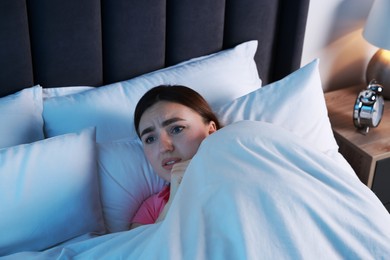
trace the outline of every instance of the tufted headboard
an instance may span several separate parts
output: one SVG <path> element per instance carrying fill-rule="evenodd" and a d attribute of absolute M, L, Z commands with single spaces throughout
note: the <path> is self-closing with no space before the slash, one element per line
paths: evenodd
<path fill-rule="evenodd" d="M 0 97 L 36 84 L 46 87 L 56 87 L 73 85 L 98 86 L 127 79 L 195 57 L 232 47 L 239 43 L 254 39 L 258 40 L 259 47 L 255 58 L 263 83 L 269 83 L 281 78 L 299 67 L 301 57 L 309 0 L 160 0 L 0 0 Z"/>

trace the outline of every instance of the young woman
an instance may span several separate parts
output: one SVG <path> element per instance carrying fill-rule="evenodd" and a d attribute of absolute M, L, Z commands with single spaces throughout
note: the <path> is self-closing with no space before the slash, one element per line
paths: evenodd
<path fill-rule="evenodd" d="M 134 122 L 137 133 L 143 144 L 144 151 L 147 158 L 156 173 L 162 178 L 172 184 L 165 187 L 158 193 L 145 200 L 132 220 L 131 228 L 146 224 L 152 224 L 164 217 L 171 201 L 169 198 L 172 198 L 177 189 L 178 185 L 190 159 L 194 156 L 203 140 L 221 127 L 217 118 L 204 98 L 194 90 L 184 86 L 169 86 L 163 85 L 154 88 L 147 92 L 140 100 L 135 109 Z"/>

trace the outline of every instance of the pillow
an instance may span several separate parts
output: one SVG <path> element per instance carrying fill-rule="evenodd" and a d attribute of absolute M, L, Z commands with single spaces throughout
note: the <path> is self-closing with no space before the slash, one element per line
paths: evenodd
<path fill-rule="evenodd" d="M 33 87 L 27 88 L 16 93 L 5 97 L 0 98 L 0 148 L 8 147 L 40 140 L 44 139 L 43 128 L 43 123 L 42 112 L 43 108 L 42 101 L 42 88 L 38 85 Z"/>
<path fill-rule="evenodd" d="M 95 145 L 95 129 L 89 129 L 77 134 L 69 134 L 28 144 L 21 145 L 8 148 L 0 149 L 0 229 L 2 234 L 0 238 L 0 256 L 21 251 L 40 250 L 53 246 L 64 241 L 89 232 L 104 232 L 104 226 L 98 186 Z"/>
<path fill-rule="evenodd" d="M 85 92 L 83 91 L 94 89 L 94 87 L 88 86 L 72 86 L 68 87 L 60 87 L 48 88 L 44 88 L 42 89 L 42 93 L 43 99 L 51 98 L 60 96 L 64 96 L 78 93 Z"/>
<path fill-rule="evenodd" d="M 317 59 L 282 79 L 259 89 L 224 105 L 216 112 L 222 124 L 227 125 L 242 120 L 252 120 L 269 122 L 284 127 L 297 135 L 306 139 L 323 152 L 333 152 L 338 150 L 338 146 L 334 138 L 327 112 L 319 71 L 319 60 Z"/>
<path fill-rule="evenodd" d="M 136 140 L 131 141 L 116 141 L 98 144 L 98 158 L 101 199 L 106 227 L 109 232 L 114 232 L 128 230 L 130 221 L 144 200 L 153 194 L 161 190 L 165 182 L 154 173 L 144 154 L 141 142 Z"/>
<path fill-rule="evenodd" d="M 97 142 L 103 142 L 126 138 L 133 139 L 137 137 L 133 122 L 133 115 L 135 107 L 138 101 L 145 92 L 155 86 L 162 84 L 180 84 L 191 87 L 203 95 L 213 108 L 253 91 L 261 86 L 261 81 L 253 58 L 257 48 L 257 41 L 250 41 L 239 45 L 232 49 L 222 51 L 218 53 L 195 59 L 129 80 L 104 86 L 77 94 L 45 99 L 43 115 L 45 123 L 45 134 L 50 137 L 70 132 L 77 131 L 86 127 L 93 126 L 97 127 Z"/>

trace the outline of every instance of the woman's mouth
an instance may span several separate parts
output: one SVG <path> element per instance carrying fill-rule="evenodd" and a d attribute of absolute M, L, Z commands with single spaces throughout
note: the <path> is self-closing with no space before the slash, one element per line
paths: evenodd
<path fill-rule="evenodd" d="M 181 159 L 179 158 L 167 158 L 162 161 L 162 167 L 165 169 L 170 171 L 173 167 L 173 165 L 181 161 Z"/>

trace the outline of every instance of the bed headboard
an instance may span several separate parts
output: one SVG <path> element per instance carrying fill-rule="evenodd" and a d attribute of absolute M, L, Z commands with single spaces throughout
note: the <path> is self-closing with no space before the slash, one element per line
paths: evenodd
<path fill-rule="evenodd" d="M 98 86 L 131 78 L 135 76 L 181 62 L 190 58 L 212 53 L 255 38 L 260 44 L 255 58 L 263 83 L 269 83 L 281 78 L 299 67 L 301 57 L 309 0 L 212 0 L 72 0 L 0 0 L 0 97 L 36 84 L 46 87 L 56 87 L 73 85 Z"/>

